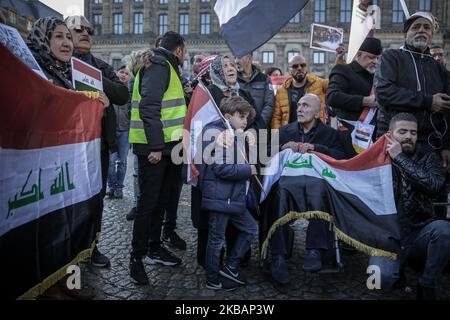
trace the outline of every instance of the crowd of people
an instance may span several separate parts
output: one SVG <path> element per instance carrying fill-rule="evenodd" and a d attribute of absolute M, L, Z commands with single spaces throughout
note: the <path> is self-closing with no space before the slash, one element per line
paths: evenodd
<path fill-rule="evenodd" d="M 302 154 L 313 150 L 337 159 L 349 159 L 361 152 L 354 147 L 352 133 L 365 110 L 373 110 L 371 140 L 375 140 L 386 133 L 389 141 L 387 151 L 393 162 L 393 186 L 402 234 L 400 259 L 394 267 L 401 271 L 408 259 L 415 257 L 425 262 L 418 284 L 418 298 L 435 299 L 440 276 L 450 259 L 450 225 L 445 210 L 432 211 L 432 202 L 447 202 L 450 165 L 450 81 L 442 48 L 433 46 L 433 36 L 436 31 L 436 21 L 430 13 L 418 12 L 406 20 L 404 25 L 405 43 L 400 49 L 383 50 L 380 39 L 369 38 L 365 40 L 352 63 L 345 64 L 340 50 L 328 80 L 311 73 L 307 57 L 296 55 L 289 60 L 288 80 L 274 93 L 270 76 L 281 76 L 283 71 L 275 67 L 265 72 L 252 61 L 252 53 L 239 57 L 233 57 L 203 53 L 191 57 L 192 73 L 188 78 L 182 75 L 182 66 L 189 46 L 180 34 L 170 31 L 158 39 L 155 48 L 133 52 L 117 70 L 91 53 L 93 28 L 83 16 L 72 16 L 63 21 L 56 18 L 42 18 L 36 21 L 28 37 L 28 46 L 50 81 L 60 87 L 72 90 L 70 59 L 72 55 L 102 71 L 104 92 L 98 97 L 104 105 L 101 144 L 102 196 L 122 199 L 129 149 L 134 153 L 134 205 L 125 218 L 133 221 L 132 249 L 130 259 L 130 277 L 138 284 L 147 285 L 149 281 L 143 264 L 178 265 L 182 262 L 165 244 L 184 250 L 187 243 L 176 233 L 178 204 L 183 183 L 183 165 L 173 161 L 173 151 L 182 139 L 182 130 L 194 89 L 200 84 L 207 88 L 223 117 L 208 124 L 203 130 L 213 129 L 220 133 L 209 141 L 202 141 L 200 151 L 204 152 L 210 142 L 219 147 L 211 154 L 212 164 L 199 164 L 199 183 L 191 189 L 191 220 L 197 231 L 197 263 L 205 268 L 206 287 L 212 290 L 232 290 L 247 283 L 242 271 L 251 256 L 250 245 L 259 235 L 257 204 L 261 190 L 257 186 L 264 163 L 237 163 L 233 160 L 236 155 L 248 151 L 248 145 L 260 146 L 259 136 L 246 135 L 243 152 L 237 142 L 239 135 L 266 129 L 279 130 L 279 150 L 291 149 Z M 303 268 L 306 272 L 316 272 L 322 269 L 325 252 L 331 248 L 333 239 L 328 223 L 319 219 L 310 219 L 306 235 L 306 252 Z M 289 255 L 289 234 L 280 228 L 271 240 L 268 272 L 279 285 L 290 283 L 286 260 Z M 390 263 L 375 256 L 389 287 L 399 281 Z M 95 247 L 90 261 L 96 267 L 110 267 L 109 259 Z M 80 298 L 90 298 L 95 294 L 91 288 L 69 290 L 70 295 Z M 62 281 L 49 290 L 49 294 L 65 289 Z M 332 128 L 330 119 L 337 117 L 337 128 Z M 96 229 L 101 230 L 101 213 Z"/>

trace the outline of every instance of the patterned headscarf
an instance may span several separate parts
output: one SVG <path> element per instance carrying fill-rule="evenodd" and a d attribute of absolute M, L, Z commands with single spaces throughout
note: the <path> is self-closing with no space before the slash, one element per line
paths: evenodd
<path fill-rule="evenodd" d="M 211 63 L 210 71 L 210 75 L 212 83 L 218 87 L 224 92 L 229 91 L 231 96 L 238 95 L 239 85 L 237 81 L 234 85 L 228 84 L 225 73 L 224 68 L 224 58 L 230 58 L 227 56 L 217 56 Z"/>
<path fill-rule="evenodd" d="M 60 78 L 64 82 L 68 82 L 70 85 L 71 74 L 70 61 L 66 63 L 58 60 L 51 51 L 50 44 L 50 40 L 56 27 L 62 25 L 66 26 L 65 22 L 55 17 L 45 17 L 37 20 L 34 24 L 27 38 L 27 44 L 37 61 L 42 67 Z"/>

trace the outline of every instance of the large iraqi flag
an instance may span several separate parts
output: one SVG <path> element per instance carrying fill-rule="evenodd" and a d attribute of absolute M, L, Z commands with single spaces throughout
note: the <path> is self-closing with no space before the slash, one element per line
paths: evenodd
<path fill-rule="evenodd" d="M 90 256 L 92 245 L 96 237 L 96 224 L 101 203 L 100 193 L 101 187 L 100 150 L 101 120 L 104 106 L 97 100 L 88 99 L 85 95 L 57 87 L 36 74 L 0 44 L 0 69 L 3 75 L 0 90 L 1 101 L 0 108 L 0 279 L 2 294 L 10 298 L 32 298 L 40 294 L 64 276 L 68 266 Z"/>
<path fill-rule="evenodd" d="M 385 256 L 393 259 L 397 258 L 399 247 L 400 233 L 397 221 L 397 213 L 393 189 L 391 160 L 386 151 L 387 141 L 383 135 L 377 142 L 364 152 L 349 160 L 337 160 L 316 152 L 303 154 L 295 153 L 289 149 L 283 151 L 269 163 L 269 172 L 273 173 L 265 177 L 263 184 L 266 192 L 262 194 L 262 201 L 266 200 L 264 196 L 276 185 L 271 192 L 269 201 L 277 204 L 271 207 L 276 211 L 278 219 L 272 225 L 263 246 L 262 254 L 264 255 L 268 245 L 268 241 L 276 229 L 291 220 L 300 219 L 318 218 L 331 222 L 338 238 L 372 256 Z"/>
<path fill-rule="evenodd" d="M 214 9 L 219 21 L 222 35 L 234 55 L 239 57 L 249 53 L 260 47 L 278 33 L 280 29 L 286 25 L 298 12 L 302 10 L 309 0 L 225 0 L 217 0 Z"/>

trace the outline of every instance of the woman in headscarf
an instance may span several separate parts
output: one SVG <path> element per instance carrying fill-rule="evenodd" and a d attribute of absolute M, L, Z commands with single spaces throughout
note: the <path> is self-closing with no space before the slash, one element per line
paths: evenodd
<path fill-rule="evenodd" d="M 64 21 L 54 17 L 45 17 L 37 20 L 34 24 L 27 38 L 27 44 L 31 52 L 49 80 L 57 86 L 72 90 L 75 90 L 72 84 L 71 65 L 71 59 L 73 52 L 73 44 L 71 34 Z M 109 101 L 105 94 L 101 91 L 99 99 L 105 106 L 109 106 Z M 85 95 L 95 97 L 97 96 L 87 93 Z"/>
<path fill-rule="evenodd" d="M 54 85 L 71 90 L 75 90 L 72 85 L 70 61 L 73 51 L 73 44 L 71 34 L 64 21 L 54 17 L 39 18 L 34 24 L 27 40 L 27 45 L 47 77 Z M 95 292 L 93 288 L 86 288 L 69 290 L 67 287 L 67 276 L 60 280 L 46 291 L 41 297 L 49 299 L 88 299 L 95 297 Z M 91 92 L 83 92 L 89 97 L 94 98 L 98 98 L 105 106 L 109 106 L 109 101 L 104 93 L 94 94 Z"/>

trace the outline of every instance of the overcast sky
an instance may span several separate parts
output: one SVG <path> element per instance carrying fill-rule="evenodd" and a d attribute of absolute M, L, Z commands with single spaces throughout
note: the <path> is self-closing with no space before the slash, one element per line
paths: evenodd
<path fill-rule="evenodd" d="M 59 12 L 64 15 L 64 17 L 71 15 L 84 14 L 84 0 L 39 0 L 43 3 Z"/>

